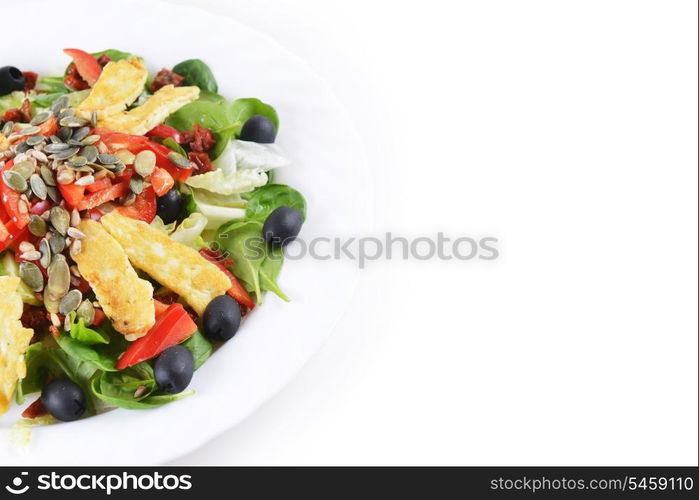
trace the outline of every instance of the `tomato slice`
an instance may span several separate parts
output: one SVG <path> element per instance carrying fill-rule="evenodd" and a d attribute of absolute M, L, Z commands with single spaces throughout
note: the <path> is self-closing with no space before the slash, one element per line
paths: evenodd
<path fill-rule="evenodd" d="M 206 259 L 218 267 L 231 280 L 231 287 L 226 293 L 233 298 L 239 303 L 251 310 L 254 308 L 255 304 L 246 289 L 228 268 L 227 263 L 232 261 L 222 260 L 222 256 L 219 252 L 215 252 L 205 249 L 201 249 L 200 254 Z"/>
<path fill-rule="evenodd" d="M 21 194 L 11 188 L 2 180 L 0 180 L 0 195 L 5 212 L 14 225 L 18 229 L 22 229 L 27 226 L 30 220 L 29 210 L 27 206 L 27 211 L 22 211 L 19 206 Z M 14 161 L 10 159 L 2 169 L 2 173 L 12 168 Z"/>
<path fill-rule="evenodd" d="M 77 185 L 74 183 L 69 184 L 58 184 L 59 190 L 68 207 L 72 209 L 77 207 L 81 204 L 85 197 L 85 187 Z"/>
<path fill-rule="evenodd" d="M 94 86 L 102 72 L 102 68 L 95 57 L 83 50 L 67 48 L 62 51 L 72 59 L 81 77 L 92 87 Z"/>
<path fill-rule="evenodd" d="M 120 182 L 100 191 L 85 196 L 77 205 L 78 210 L 89 210 L 105 203 L 111 201 L 127 194 L 130 188 L 128 182 Z"/>
<path fill-rule="evenodd" d="M 157 196 L 160 197 L 164 195 L 173 187 L 175 182 L 173 178 L 168 171 L 160 167 L 156 167 L 150 177 L 150 181 Z"/>
<path fill-rule="evenodd" d="M 197 331 L 197 326 L 181 304 L 173 304 L 163 313 L 157 317 L 154 325 L 145 336 L 133 342 L 127 349 L 117 363 L 116 368 L 121 370 L 153 358 L 169 347 L 179 344 L 188 338 Z"/>
<path fill-rule="evenodd" d="M 152 222 L 155 217 L 157 210 L 155 191 L 152 186 L 143 190 L 136 198 L 135 202 L 129 206 L 122 206 L 115 208 L 121 214 L 136 220 L 140 220 L 148 223 Z"/>

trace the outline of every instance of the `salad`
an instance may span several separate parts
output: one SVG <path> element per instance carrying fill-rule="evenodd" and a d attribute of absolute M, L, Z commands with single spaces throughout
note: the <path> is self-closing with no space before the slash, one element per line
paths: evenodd
<path fill-rule="evenodd" d="M 280 119 L 272 106 L 254 98 L 227 99 L 218 92 L 218 83 L 205 61 L 190 59 L 151 75 L 140 56 L 112 49 L 91 53 L 76 49 L 64 49 L 70 61 L 63 75 L 43 76 L 11 66 L 0 67 L 0 377 L 0 413 L 7 412 L 12 399 L 25 407 L 21 416 L 34 422 L 75 420 L 109 408 L 148 409 L 159 407 L 194 393 L 188 389 L 194 374 L 218 345 L 231 339 L 268 290 L 288 302 L 277 281 L 284 259 L 283 247 L 298 235 L 306 216 L 306 202 L 298 190 L 274 182 L 274 170 L 290 164 L 275 144 Z"/>

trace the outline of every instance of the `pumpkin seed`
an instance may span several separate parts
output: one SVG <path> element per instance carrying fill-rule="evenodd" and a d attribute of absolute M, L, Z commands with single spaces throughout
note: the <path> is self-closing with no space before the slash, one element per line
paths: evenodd
<path fill-rule="evenodd" d="M 123 201 L 123 206 L 127 207 L 133 205 L 135 202 L 136 198 L 136 194 L 132 192 L 130 192 L 125 198 L 124 203 Z"/>
<path fill-rule="evenodd" d="M 78 317 L 83 319 L 85 325 L 87 326 L 91 325 L 94 320 L 95 312 L 93 304 L 87 299 L 81 302 L 76 311 Z"/>
<path fill-rule="evenodd" d="M 31 125 L 40 125 L 45 122 L 51 117 L 51 113 L 49 112 L 39 112 L 30 122 Z"/>
<path fill-rule="evenodd" d="M 34 158 L 40 162 L 44 163 L 48 163 L 48 158 L 44 152 L 36 149 L 32 150 L 31 149 L 28 153 Z"/>
<path fill-rule="evenodd" d="M 54 232 L 49 239 L 49 243 L 51 251 L 54 255 L 60 254 L 65 248 L 65 238 L 59 234 Z"/>
<path fill-rule="evenodd" d="M 77 141 L 81 141 L 89 135 L 90 129 L 89 127 L 82 127 L 74 131 L 74 132 L 71 139 Z"/>
<path fill-rule="evenodd" d="M 38 133 L 39 131 L 40 133 L 40 128 L 37 126 L 30 126 L 25 128 L 24 128 L 18 132 L 18 135 L 23 136 L 33 135 Z"/>
<path fill-rule="evenodd" d="M 72 128 L 78 128 L 86 125 L 90 122 L 79 117 L 74 116 L 70 115 L 72 116 L 67 116 L 59 120 L 60 125 Z"/>
<path fill-rule="evenodd" d="M 44 201 L 47 197 L 47 187 L 40 175 L 35 173 L 31 175 L 30 180 L 30 184 L 32 192 L 40 199 Z"/>
<path fill-rule="evenodd" d="M 30 221 L 28 227 L 29 231 L 34 235 L 38 237 L 43 237 L 47 232 L 47 226 L 46 221 L 37 215 L 30 215 Z"/>
<path fill-rule="evenodd" d="M 29 262 L 21 262 L 19 268 L 19 275 L 21 279 L 32 291 L 41 292 L 44 287 L 44 279 L 40 269 L 36 264 Z"/>
<path fill-rule="evenodd" d="M 75 174 L 72 170 L 68 169 L 63 169 L 58 172 L 57 179 L 58 184 L 66 185 L 67 184 L 71 184 L 75 179 Z"/>
<path fill-rule="evenodd" d="M 28 241 L 24 241 L 20 243 L 18 247 L 19 251 L 23 253 L 31 251 L 36 250 L 33 244 Z"/>
<path fill-rule="evenodd" d="M 71 139 L 68 140 L 67 143 L 69 146 L 82 147 L 83 145 L 83 143 L 81 141 L 77 140 L 71 138 Z"/>
<path fill-rule="evenodd" d="M 191 162 L 186 158 L 182 155 L 178 153 L 173 151 L 168 154 L 168 159 L 174 163 L 179 167 L 187 169 L 191 169 L 192 167 Z"/>
<path fill-rule="evenodd" d="M 62 143 L 62 140 L 58 137 L 55 135 L 53 135 L 49 137 L 51 143 L 55 144 Z"/>
<path fill-rule="evenodd" d="M 98 151 L 96 147 L 91 145 L 86 145 L 88 146 L 83 147 L 80 153 L 86 159 L 88 163 L 94 163 L 97 159 L 98 155 Z"/>
<path fill-rule="evenodd" d="M 53 300 L 59 300 L 64 297 L 69 290 L 70 286 L 70 270 L 65 258 L 58 258 L 64 256 L 54 255 L 54 260 L 47 270 L 48 278 L 46 286 L 46 295 L 50 296 Z"/>
<path fill-rule="evenodd" d="M 13 121 L 7 121 L 3 126 L 2 131 L 1 133 L 6 136 L 8 136 L 11 134 L 15 124 Z"/>
<path fill-rule="evenodd" d="M 41 254 L 40 263 L 46 270 L 50 264 L 52 255 L 49 243 L 47 239 L 43 238 L 39 244 L 39 250 Z"/>
<path fill-rule="evenodd" d="M 55 314 L 58 313 L 59 307 L 59 300 L 55 300 L 49 297 L 48 294 L 44 294 L 44 305 L 46 309 L 49 313 Z"/>
<path fill-rule="evenodd" d="M 82 301 L 82 294 L 78 289 L 73 289 L 68 292 L 60 301 L 59 306 L 59 314 L 67 315 L 78 308 Z"/>
<path fill-rule="evenodd" d="M 113 169 L 114 173 L 118 175 L 124 171 L 126 167 L 125 166 L 123 163 L 117 163 L 114 167 Z"/>
<path fill-rule="evenodd" d="M 120 150 L 115 153 L 115 155 L 120 162 L 126 165 L 130 165 L 134 163 L 136 155 L 127 150 Z"/>
<path fill-rule="evenodd" d="M 112 165 L 117 163 L 119 159 L 115 156 L 110 154 L 105 154 L 103 153 L 98 155 L 98 160 L 101 164 L 106 165 Z"/>
<path fill-rule="evenodd" d="M 70 225 L 70 214 L 66 210 L 61 207 L 52 207 L 50 213 L 50 221 L 52 225 L 56 231 L 63 236 L 65 236 Z"/>
<path fill-rule="evenodd" d="M 52 170 L 46 166 L 42 166 L 40 169 L 40 173 L 42 178 L 44 182 L 47 186 L 55 186 L 56 184 L 54 176 Z"/>
<path fill-rule="evenodd" d="M 58 138 L 65 142 L 71 138 L 73 132 L 71 128 L 67 127 L 61 127 L 56 134 Z"/>
<path fill-rule="evenodd" d="M 26 141 L 14 147 L 15 148 L 15 152 L 19 154 L 27 152 L 32 147 L 28 145 Z"/>
<path fill-rule="evenodd" d="M 94 144 L 99 141 L 101 137 L 98 135 L 89 135 L 82 140 L 83 145 L 90 145 Z"/>
<path fill-rule="evenodd" d="M 28 138 L 26 142 L 28 145 L 33 147 L 36 146 L 45 142 L 45 138 L 43 135 L 37 134 Z"/>
<path fill-rule="evenodd" d="M 56 187 L 50 186 L 48 186 L 47 189 L 48 195 L 51 200 L 55 203 L 60 203 L 62 199 L 62 198 L 59 191 Z"/>
<path fill-rule="evenodd" d="M 53 156 L 56 160 L 66 160 L 70 158 L 78 153 L 79 149 L 78 147 L 68 147 L 70 148 L 60 151 Z"/>
<path fill-rule="evenodd" d="M 21 253 L 20 258 L 26 261 L 36 261 L 40 260 L 41 256 L 40 252 L 36 251 L 37 250 L 32 250 L 32 251 Z"/>
<path fill-rule="evenodd" d="M 84 156 L 76 155 L 68 161 L 68 165 L 75 167 L 81 167 L 87 165 L 88 161 Z"/>
<path fill-rule="evenodd" d="M 130 183 L 129 183 L 131 191 L 135 194 L 137 195 L 141 193 L 143 191 L 144 187 L 143 185 L 144 183 L 142 178 L 133 176 L 130 180 Z"/>
<path fill-rule="evenodd" d="M 135 158 L 134 163 L 134 167 L 137 173 L 143 177 L 147 177 L 151 175 L 154 170 L 156 163 L 156 156 L 151 150 L 145 150 L 138 153 Z"/>
<path fill-rule="evenodd" d="M 51 154 L 52 153 L 57 153 L 68 149 L 71 147 L 67 144 L 62 142 L 58 143 L 55 143 L 49 144 L 44 147 L 44 151 Z"/>
<path fill-rule="evenodd" d="M 16 172 L 20 174 L 24 179 L 29 179 L 32 174 L 33 174 L 35 167 L 34 163 L 30 161 L 26 160 L 14 164 L 11 170 Z"/>
<path fill-rule="evenodd" d="M 55 101 L 50 108 L 51 114 L 57 115 L 69 106 L 69 98 L 66 96 L 61 96 Z"/>
<path fill-rule="evenodd" d="M 24 192 L 27 188 L 27 181 L 22 175 L 17 172 L 13 170 L 8 170 L 3 173 L 3 179 L 6 185 L 12 189 L 18 192 Z"/>
<path fill-rule="evenodd" d="M 94 176 L 89 174 L 88 174 L 75 181 L 75 185 L 84 186 L 86 186 L 94 184 L 95 180 Z"/>

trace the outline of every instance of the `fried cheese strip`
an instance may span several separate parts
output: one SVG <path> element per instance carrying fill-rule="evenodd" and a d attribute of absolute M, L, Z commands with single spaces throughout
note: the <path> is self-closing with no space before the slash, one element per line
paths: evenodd
<path fill-rule="evenodd" d="M 85 119 L 90 119 L 93 112 L 97 112 L 98 118 L 114 115 L 122 112 L 138 98 L 144 90 L 144 86 L 148 75 L 147 69 L 138 58 L 133 57 L 128 60 L 124 59 L 117 62 L 111 61 L 104 67 L 100 76 L 86 99 L 76 107 L 75 114 Z"/>
<path fill-rule="evenodd" d="M 24 360 L 24 355 L 34 334 L 32 329 L 24 328 L 20 320 L 23 310 L 23 304 L 20 296 L 17 291 L 20 281 L 18 277 L 2 276 L 0 280 L 0 414 L 5 413 L 8 409 L 18 381 L 26 376 L 26 366 Z"/>
<path fill-rule="evenodd" d="M 100 127 L 119 132 L 135 135 L 144 135 L 150 130 L 161 123 L 170 115 L 183 106 L 199 98 L 199 88 L 194 86 L 184 87 L 176 87 L 167 84 L 146 100 L 144 104 L 129 111 L 101 117 L 98 123 Z"/>
<path fill-rule="evenodd" d="M 112 321 L 115 329 L 126 336 L 129 341 L 144 336 L 155 323 L 155 313 L 152 284 L 138 277 L 121 245 L 97 222 L 83 219 L 78 228 L 85 234 L 80 252 L 73 257 L 82 276 L 89 282 L 104 312 Z"/>
<path fill-rule="evenodd" d="M 202 315 L 210 301 L 226 292 L 231 286 L 229 278 L 213 264 L 208 261 L 192 248 L 181 244 L 173 240 L 167 235 L 144 222 L 125 217 L 115 210 L 101 218 L 102 226 L 122 245 L 134 267 L 143 270 L 159 282 L 183 297 L 198 314 Z"/>

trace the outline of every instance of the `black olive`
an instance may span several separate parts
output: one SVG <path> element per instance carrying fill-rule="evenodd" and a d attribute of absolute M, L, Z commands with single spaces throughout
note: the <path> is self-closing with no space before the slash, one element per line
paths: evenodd
<path fill-rule="evenodd" d="M 295 239 L 298 235 L 301 229 L 303 222 L 303 216 L 297 209 L 287 206 L 281 206 L 274 210 L 267 218 L 263 226 L 263 235 L 265 240 L 270 246 L 277 247 L 284 246 Z"/>
<path fill-rule="evenodd" d="M 226 341 L 232 338 L 236 333 L 240 325 L 241 315 L 239 305 L 234 299 L 227 295 L 222 295 L 217 297 L 210 302 L 205 310 L 203 317 L 203 333 L 209 340 L 220 341 Z"/>
<path fill-rule="evenodd" d="M 82 389 L 76 384 L 70 380 L 66 379 L 56 379 L 45 386 L 42 392 L 41 397 L 42 404 L 51 415 L 57 419 L 63 421 L 72 421 L 81 417 L 84 413 L 86 409 L 86 397 Z"/>
<path fill-rule="evenodd" d="M 184 391 L 190 383 L 192 379 L 194 371 L 194 361 L 193 356 L 188 349 L 180 345 L 176 345 L 169 348 L 162 352 L 155 362 L 154 367 L 154 377 L 160 391 L 175 394 Z"/>
<path fill-rule="evenodd" d="M 186 200 L 177 189 L 172 188 L 165 194 L 157 199 L 157 215 L 162 219 L 165 224 L 169 224 L 176 221 L 178 222 L 184 219 L 186 204 Z"/>
<path fill-rule="evenodd" d="M 23 90 L 25 83 L 25 78 L 22 72 L 18 68 L 11 66 L 6 66 L 1 68 L 0 69 L 0 95 L 5 95 L 14 91 Z"/>
<path fill-rule="evenodd" d="M 260 143 L 274 143 L 276 136 L 276 128 L 273 122 L 263 115 L 254 115 L 246 121 L 241 130 L 239 138 L 245 141 L 250 141 Z"/>

